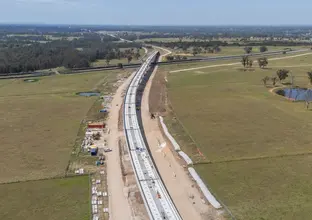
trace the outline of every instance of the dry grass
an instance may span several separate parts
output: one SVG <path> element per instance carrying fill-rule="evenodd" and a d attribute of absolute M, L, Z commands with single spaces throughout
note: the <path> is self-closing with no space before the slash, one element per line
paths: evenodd
<path fill-rule="evenodd" d="M 45 178 L 64 174 L 77 133 L 82 119 L 94 101 L 94 98 L 88 98 L 52 95 L 29 96 L 4 98 L 0 98 L 0 113 L 2 118 L 2 122 L 0 126 L 1 148 L 0 149 L 0 165 L 2 168 L 0 171 L 0 182 L 6 182 Z"/>
<path fill-rule="evenodd" d="M 265 76 L 274 76 L 277 69 L 286 66 L 294 76 L 295 84 L 302 87 L 310 87 L 306 72 L 311 70 L 311 66 L 306 66 L 312 62 L 312 54 L 307 56 L 284 60 L 270 61 L 269 68 L 264 70 L 257 68 L 253 71 L 240 71 L 237 67 L 219 67 L 170 74 L 168 78 L 169 99 L 177 118 L 168 117 L 169 128 L 180 143 L 183 149 L 199 164 L 195 166 L 203 178 L 207 182 L 214 193 L 230 208 L 237 219 L 263 219 L 267 220 L 276 219 L 310 219 L 312 202 L 311 200 L 312 192 L 308 187 L 311 180 L 311 146 L 312 138 L 309 132 L 312 128 L 312 112 L 305 109 L 304 103 L 293 103 L 280 96 L 273 94 L 262 84 L 261 79 Z M 199 159 L 197 148 L 206 156 Z"/>
<path fill-rule="evenodd" d="M 87 91 L 92 90 L 97 83 L 101 80 L 109 75 L 116 75 L 120 72 L 116 71 L 99 71 L 99 72 L 79 74 L 63 75 L 57 75 L 46 77 L 41 77 L 39 81 L 34 83 L 24 83 L 23 79 L 1 80 L 2 84 L 0 82 L 0 96 L 23 96 L 28 95 L 64 93 L 73 93 L 81 91 Z"/>
<path fill-rule="evenodd" d="M 111 91 L 113 82 L 115 83 L 118 71 L 112 71 L 110 72 L 99 72 L 73 75 L 44 77 L 38 82 L 32 83 L 26 83 L 22 80 L 8 80 L 0 81 L 4 83 L 0 90 L 0 113 L 2 120 L 0 127 L 0 135 L 1 141 L 0 154 L 0 183 L 7 182 L 28 180 L 45 178 L 64 175 L 76 143 L 77 133 L 81 122 L 84 118 L 91 119 L 95 117 L 105 117 L 97 113 L 101 107 L 100 104 L 94 104 L 97 98 L 92 97 L 88 98 L 75 95 L 76 92 L 98 89 L 101 91 Z M 90 110 L 91 106 L 96 106 Z"/>
<path fill-rule="evenodd" d="M 0 219 L 5 220 L 17 220 L 21 219 L 28 220 L 40 220 L 44 219 L 49 220 L 58 220 L 62 219 L 71 220 L 78 220 L 76 219 L 86 220 L 90 219 L 90 205 L 88 197 L 90 193 L 89 184 L 89 176 L 83 176 L 81 177 L 76 177 L 61 179 L 55 179 L 36 181 L 32 181 L 20 183 L 4 184 L 0 185 Z"/>
<path fill-rule="evenodd" d="M 311 219 L 312 209 L 312 190 L 311 186 L 312 166 L 312 155 L 304 155 L 302 156 L 297 156 L 278 158 L 270 158 L 257 160 L 241 161 L 201 165 L 194 166 L 220 200 L 221 199 L 231 210 L 237 220 L 274 220 L 278 219 L 285 220 L 307 220 Z"/>

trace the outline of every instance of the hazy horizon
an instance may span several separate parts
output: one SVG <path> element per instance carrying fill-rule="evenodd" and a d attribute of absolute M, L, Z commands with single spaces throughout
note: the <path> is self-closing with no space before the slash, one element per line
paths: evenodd
<path fill-rule="evenodd" d="M 81 0 L 1 0 L 0 7 L 5 9 L 0 15 L 0 23 L 13 24 L 32 24 L 85 25 L 110 25 L 171 26 L 309 26 L 312 15 L 310 15 L 310 8 L 312 8 L 312 2 L 307 0 L 289 1 L 291 0 L 276 0 L 274 1 L 264 0 L 260 2 L 246 1 L 235 2 L 228 0 L 222 0 L 213 2 L 209 2 L 204 0 L 198 0 L 195 4 L 185 0 L 174 0 L 168 1 L 160 0 L 155 4 L 140 0 L 127 1 L 125 0 L 105 2 L 102 0 L 91 0 L 87 1 Z"/>
<path fill-rule="evenodd" d="M 105 26 L 113 26 L 142 27 L 312 27 L 312 24 L 282 24 L 278 25 L 278 24 L 274 25 L 256 24 L 221 24 L 217 25 L 215 24 L 201 25 L 193 24 L 189 25 L 179 24 L 131 24 L 91 24 L 93 23 L 88 24 L 84 24 L 78 23 L 74 24 L 68 23 L 59 23 L 61 24 L 55 23 L 30 23 L 14 22 L 8 23 L 10 22 L 1 22 L 0 20 L 0 25 L 25 25 L 52 26 Z"/>

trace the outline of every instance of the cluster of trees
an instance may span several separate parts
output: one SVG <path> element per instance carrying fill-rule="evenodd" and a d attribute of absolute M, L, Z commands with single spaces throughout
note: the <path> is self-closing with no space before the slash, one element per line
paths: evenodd
<path fill-rule="evenodd" d="M 195 55 L 200 54 L 203 52 L 208 53 L 218 53 L 222 50 L 221 49 L 218 45 L 211 47 L 210 47 L 207 45 L 206 44 L 203 48 L 201 47 L 194 47 L 192 48 L 192 52 L 193 56 L 197 56 Z M 184 48 L 184 51 L 188 50 Z"/>
<path fill-rule="evenodd" d="M 270 80 L 272 81 L 272 85 L 275 86 L 277 82 L 278 79 L 280 82 L 284 81 L 288 76 L 289 78 L 290 71 L 286 69 L 278 69 L 276 72 L 276 77 L 272 76 L 274 77 L 265 76 L 262 80 L 265 86 L 266 86 L 268 81 Z M 310 84 L 312 84 L 312 71 L 308 71 L 307 74 Z"/>
<path fill-rule="evenodd" d="M 180 60 L 187 60 L 187 57 L 186 56 L 174 55 L 176 56 L 167 55 L 166 58 L 167 61 Z"/>
<path fill-rule="evenodd" d="M 68 68 L 76 68 L 89 67 L 91 62 L 93 62 L 99 59 L 106 59 L 108 65 L 111 59 L 116 59 L 127 58 L 130 63 L 133 57 L 139 59 L 139 49 L 141 45 L 137 43 L 118 43 L 104 42 L 101 38 L 91 39 L 80 39 L 70 41 L 64 40 L 54 41 L 42 44 L 43 43 L 33 43 L 30 45 L 25 45 L 17 47 L 12 47 L 0 48 L 0 73 L 8 73 L 29 72 L 42 69 L 54 68 L 60 66 L 64 66 Z M 133 49 L 121 50 L 123 48 L 131 48 Z"/>
<path fill-rule="evenodd" d="M 264 68 L 268 65 L 268 59 L 265 57 L 261 58 L 258 58 L 258 61 L 257 59 L 259 67 L 263 69 Z"/>
<path fill-rule="evenodd" d="M 138 47 L 135 51 L 134 48 L 130 48 L 132 49 L 127 49 L 123 51 L 123 52 L 118 49 L 112 50 L 109 51 L 104 57 L 107 65 L 109 65 L 109 64 L 112 59 L 116 59 L 127 58 L 128 64 L 135 58 L 138 60 L 141 57 L 140 50 Z M 103 57 L 101 58 L 100 56 L 97 58 L 96 59 L 103 59 Z M 121 66 L 119 63 L 118 66 Z"/>
<path fill-rule="evenodd" d="M 249 57 L 251 56 L 246 55 L 242 57 L 241 62 L 244 68 L 251 68 L 253 65 L 253 60 Z M 263 69 L 264 68 L 268 65 L 268 59 L 266 57 L 262 57 L 257 59 L 257 64 L 258 62 L 259 67 Z"/>
<path fill-rule="evenodd" d="M 281 82 L 286 79 L 289 75 L 290 71 L 286 69 L 280 69 L 276 71 L 276 73 L 277 77 L 274 76 L 272 77 L 267 76 L 262 79 L 263 82 L 266 87 L 268 81 L 271 80 L 273 86 L 275 86 L 277 82 L 278 79 Z"/>
<path fill-rule="evenodd" d="M 241 62 L 245 69 L 247 66 L 247 68 L 251 68 L 253 65 L 253 60 L 249 58 L 251 57 L 248 56 L 243 56 Z"/>
<path fill-rule="evenodd" d="M 251 46 L 248 46 L 244 47 L 244 50 L 246 54 L 248 54 L 252 53 L 253 47 Z M 259 49 L 260 52 L 263 53 L 269 50 L 268 49 L 266 46 L 260 46 Z"/>
<path fill-rule="evenodd" d="M 267 76 L 262 79 L 262 80 L 265 86 L 266 86 L 268 81 L 271 80 L 273 86 L 275 86 L 277 81 L 277 77 L 269 77 Z"/>

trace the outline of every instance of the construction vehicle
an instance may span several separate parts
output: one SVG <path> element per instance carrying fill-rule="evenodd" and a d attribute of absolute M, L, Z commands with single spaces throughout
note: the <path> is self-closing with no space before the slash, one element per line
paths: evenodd
<path fill-rule="evenodd" d="M 157 190 L 157 198 L 160 199 L 161 199 L 161 196 L 159 192 Z"/>

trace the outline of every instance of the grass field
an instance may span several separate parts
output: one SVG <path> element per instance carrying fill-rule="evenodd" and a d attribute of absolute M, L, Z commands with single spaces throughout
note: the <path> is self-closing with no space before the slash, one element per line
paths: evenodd
<path fill-rule="evenodd" d="M 75 92 L 88 91 L 97 89 L 104 91 L 110 92 L 111 85 L 116 79 L 119 72 L 115 71 L 100 72 L 70 75 L 57 75 L 49 77 L 41 77 L 39 82 L 31 83 L 25 83 L 22 79 L 16 80 L 0 80 L 0 110 L 2 121 L 0 128 L 0 135 L 1 141 L 0 154 L 0 183 L 7 182 L 37 179 L 58 176 L 62 176 L 65 174 L 74 146 L 80 124 L 95 101 L 94 97 L 89 98 L 77 96 Z"/>
<path fill-rule="evenodd" d="M 89 185 L 89 176 L 81 176 L 79 177 L 75 177 L 63 179 L 54 179 L 35 181 L 7 184 L 0 184 L 0 200 L 1 204 L 0 209 L 0 219 L 5 220 L 17 220 L 21 219 L 28 220 L 40 220 L 44 219 L 49 220 L 61 220 L 59 219 L 68 220 L 90 220 L 90 205 L 88 197 L 90 192 Z"/>
<path fill-rule="evenodd" d="M 1 80 L 0 85 L 0 96 L 17 96 L 38 95 L 64 93 L 69 93 L 73 95 L 77 92 L 88 91 L 96 88 L 96 84 L 101 80 L 108 76 L 109 72 L 105 71 L 98 72 L 84 74 L 64 75 L 58 75 L 45 77 L 41 77 L 39 81 L 35 83 L 25 83 L 22 79 L 14 80 Z"/>
<path fill-rule="evenodd" d="M 285 67 L 290 70 L 294 76 L 295 85 L 303 87 L 310 87 L 306 72 L 311 70 L 312 55 L 283 60 L 270 61 L 268 68 L 263 70 L 256 67 L 254 71 L 242 71 L 240 65 L 193 70 L 168 74 L 168 87 L 169 99 L 177 119 L 170 117 L 165 118 L 171 131 L 182 147 L 193 159 L 197 163 L 195 167 L 217 197 L 227 205 L 237 219 L 241 220 L 310 219 L 312 203 L 312 190 L 310 190 L 312 153 L 310 146 L 312 138 L 309 132 L 312 128 L 312 112 L 305 109 L 304 102 L 293 103 L 280 96 L 270 93 L 260 80 L 265 76 L 274 76 L 277 69 Z M 170 67 L 164 67 L 167 71 Z M 199 151 L 204 155 L 200 155 Z"/>

